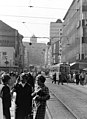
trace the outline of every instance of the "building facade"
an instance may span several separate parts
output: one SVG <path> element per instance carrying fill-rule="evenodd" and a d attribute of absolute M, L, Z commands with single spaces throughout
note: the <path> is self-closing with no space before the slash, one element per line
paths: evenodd
<path fill-rule="evenodd" d="M 46 68 L 50 68 L 50 66 L 51 66 L 53 61 L 52 60 L 52 50 L 50 42 L 48 42 L 46 47 L 45 58 L 45 66 Z"/>
<path fill-rule="evenodd" d="M 35 35 L 34 35 L 30 38 L 30 42 L 33 43 L 37 43 L 37 39 Z"/>
<path fill-rule="evenodd" d="M 61 20 L 59 19 L 55 22 L 51 22 L 50 25 L 50 39 L 52 51 L 52 58 L 53 64 L 55 64 L 61 62 L 61 57 L 60 59 L 61 55 L 61 51 L 60 53 L 61 45 L 61 41 L 62 33 L 62 29 L 63 25 L 62 27 L 63 24 Z"/>
<path fill-rule="evenodd" d="M 23 42 L 23 44 L 25 47 L 25 53 L 24 60 L 25 58 L 24 63 L 25 67 L 29 67 L 31 65 L 37 66 L 41 66 L 45 65 L 45 54 L 46 44 L 44 43 L 32 43 L 31 46 L 29 42 Z"/>
<path fill-rule="evenodd" d="M 14 61 L 13 63 L 14 59 L 14 55 L 15 51 L 13 47 L 0 47 L 0 64 L 1 68 L 3 65 L 4 67 L 8 66 L 10 66 L 8 67 L 13 66 Z M 7 60 L 8 63 L 7 64 L 5 63 Z"/>
<path fill-rule="evenodd" d="M 23 49 L 22 41 L 23 37 L 24 36 L 20 35 L 16 29 L 14 29 L 2 21 L 0 19 L 0 57 L 2 60 L 0 63 L 1 68 L 2 66 L 5 67 L 5 66 L 14 67 L 18 66 L 19 68 L 19 64 L 21 53 L 23 56 L 22 50 L 19 49 Z M 3 63 L 5 62 L 6 59 L 7 64 Z M 23 62 L 22 63 L 23 65 Z"/>
<path fill-rule="evenodd" d="M 76 61 L 81 61 L 85 62 L 86 61 L 87 51 L 87 28 L 86 24 L 87 14 L 87 0 L 73 0 L 73 1 L 66 14 L 64 18 L 63 32 L 62 43 L 62 62 L 67 62 L 72 63 Z M 70 45 L 67 45 L 68 44 Z"/>

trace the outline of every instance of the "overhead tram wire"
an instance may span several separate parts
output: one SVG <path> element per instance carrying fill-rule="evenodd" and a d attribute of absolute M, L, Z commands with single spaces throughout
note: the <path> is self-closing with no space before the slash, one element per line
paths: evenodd
<path fill-rule="evenodd" d="M 51 17 L 53 18 L 49 17 L 40 17 L 28 16 L 20 16 L 12 15 L 8 15 L 0 14 L 0 16 L 2 16 L 6 17 L 4 16 L 9 17 L 17 17 L 21 18 L 22 17 L 27 18 L 31 18 L 44 19 L 58 19 L 56 18 L 55 18 Z"/>
<path fill-rule="evenodd" d="M 30 6 L 27 7 L 34 8 L 47 9 L 51 9 L 62 10 L 66 10 L 68 9 L 61 8 L 57 8 L 47 7 L 43 7 L 35 6 L 30 5 Z"/>
<path fill-rule="evenodd" d="M 24 21 L 18 21 L 8 20 L 6 21 L 13 22 L 24 23 L 35 24 L 48 25 L 51 23 L 42 23 L 44 22 L 40 23 L 42 22 L 35 23 L 37 22 L 32 22 L 26 21 L 28 22 Z M 68 25 L 62 25 L 64 26 L 62 27 L 68 26 Z M 73 25 L 69 25 L 69 26 L 71 26 Z"/>
<path fill-rule="evenodd" d="M 35 24 L 48 25 L 50 24 L 48 23 L 42 23 L 44 22 L 40 23 L 42 22 L 37 22 L 37 23 L 35 22 L 23 21 L 16 20 L 18 21 L 13 20 L 9 19 L 11 20 L 6 20 L 7 22 L 11 22 L 24 23 Z M 4 20 L 3 19 L 3 21 L 4 21 Z"/>
<path fill-rule="evenodd" d="M 31 8 L 37 8 L 44 9 L 48 9 L 61 10 L 68 10 L 63 8 L 59 8 L 47 7 L 42 7 L 30 5 L 31 6 L 27 6 Z M 75 10 L 77 9 L 73 9 L 71 10 Z"/>
<path fill-rule="evenodd" d="M 30 5 L 28 6 L 14 6 L 10 5 L 4 6 L 5 5 L 0 5 L 0 7 L 16 7 L 23 8 L 21 7 L 28 8 L 37 8 L 44 9 L 48 9 L 61 10 L 68 10 L 65 8 L 60 8 L 48 7 L 44 7 L 40 6 L 42 7 Z M 71 10 L 75 10 L 77 9 L 73 9 Z"/>

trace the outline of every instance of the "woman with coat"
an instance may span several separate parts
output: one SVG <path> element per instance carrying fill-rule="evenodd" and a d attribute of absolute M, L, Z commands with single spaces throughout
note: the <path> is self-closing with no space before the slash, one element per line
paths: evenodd
<path fill-rule="evenodd" d="M 40 75 L 38 77 L 37 75 L 36 81 L 35 90 L 33 94 L 32 94 L 34 102 L 35 102 L 36 110 L 36 112 L 35 119 L 45 119 L 46 104 L 46 102 L 49 98 L 50 100 L 49 90 L 47 86 L 46 88 L 45 82 L 46 78 L 44 76 Z"/>

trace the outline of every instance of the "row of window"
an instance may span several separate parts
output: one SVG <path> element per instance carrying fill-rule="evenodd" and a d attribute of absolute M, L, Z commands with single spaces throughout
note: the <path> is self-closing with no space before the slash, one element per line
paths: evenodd
<path fill-rule="evenodd" d="M 14 42 L 4 42 L 0 41 L 0 46 L 10 46 L 14 47 Z"/>

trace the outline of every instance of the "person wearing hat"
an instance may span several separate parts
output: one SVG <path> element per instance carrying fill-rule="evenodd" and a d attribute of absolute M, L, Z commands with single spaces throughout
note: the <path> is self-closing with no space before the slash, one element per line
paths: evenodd
<path fill-rule="evenodd" d="M 31 115 L 32 107 L 32 95 L 31 97 L 32 92 L 32 88 L 27 82 L 27 77 L 26 73 L 22 73 L 21 75 L 20 73 L 20 77 L 19 80 L 14 86 L 12 90 L 12 92 L 16 92 L 16 98 L 15 102 L 16 106 L 15 111 L 15 119 L 24 119 Z"/>
<path fill-rule="evenodd" d="M 32 92 L 33 99 L 35 103 L 36 108 L 36 112 L 35 119 L 45 119 L 46 103 L 46 102 L 49 98 L 50 100 L 49 90 L 47 86 L 46 87 L 45 82 L 46 78 L 44 76 L 40 75 L 38 75 L 36 81 L 35 90 L 33 94 Z"/>
<path fill-rule="evenodd" d="M 1 79 L 3 86 L 3 87 L 1 91 L 2 102 L 3 108 L 3 114 L 5 118 L 6 119 L 11 119 L 10 111 L 11 103 L 11 97 L 9 85 L 11 77 L 10 78 L 9 74 L 3 74 L 2 77 L 2 81 Z"/>

